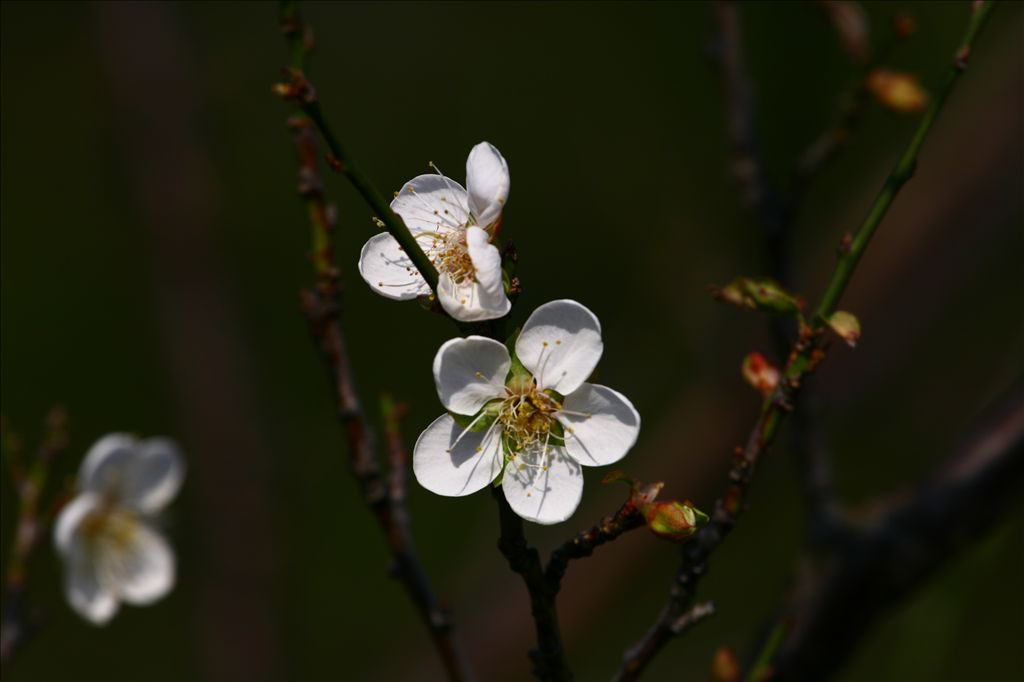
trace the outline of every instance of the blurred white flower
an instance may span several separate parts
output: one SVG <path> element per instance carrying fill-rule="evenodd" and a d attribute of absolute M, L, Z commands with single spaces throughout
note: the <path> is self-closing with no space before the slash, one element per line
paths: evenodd
<path fill-rule="evenodd" d="M 601 324 L 591 310 L 572 300 L 558 300 L 541 306 L 529 317 L 515 343 L 515 358 L 502 343 L 480 336 L 452 339 L 440 347 L 432 366 L 440 400 L 449 412 L 436 420 L 421 434 L 414 448 L 414 473 L 422 486 L 444 496 L 460 496 L 479 491 L 503 473 L 501 484 L 509 504 L 522 518 L 546 525 L 569 519 L 581 500 L 583 484 L 581 466 L 603 466 L 620 460 L 637 440 L 641 418 L 628 399 L 610 388 L 585 382 L 602 356 Z"/>
<path fill-rule="evenodd" d="M 502 317 L 509 311 L 511 305 L 505 293 L 499 251 L 491 242 L 500 226 L 503 208 L 508 196 L 510 179 L 506 161 L 493 145 L 483 142 L 473 147 L 467 161 L 467 188 L 440 173 L 420 175 L 405 184 L 391 204 L 392 210 L 400 216 L 439 273 L 438 298 L 445 311 L 455 319 L 463 321 L 487 320 Z M 359 270 L 365 281 L 379 294 L 397 300 L 406 300 L 430 293 L 430 289 L 396 240 L 385 231 L 367 240 L 360 255 Z"/>
<path fill-rule="evenodd" d="M 127 434 L 115 433 L 101 438 L 88 452 L 78 473 L 78 495 L 62 509 L 54 528 L 55 545 L 65 564 L 65 593 L 73 609 L 96 625 L 106 624 L 115 614 L 121 602 L 138 605 L 149 604 L 165 596 L 173 586 L 175 579 L 175 554 L 164 537 L 148 523 L 148 519 L 165 507 L 177 493 L 182 483 L 185 467 L 177 446 L 169 439 L 157 438 L 140 441 Z"/>

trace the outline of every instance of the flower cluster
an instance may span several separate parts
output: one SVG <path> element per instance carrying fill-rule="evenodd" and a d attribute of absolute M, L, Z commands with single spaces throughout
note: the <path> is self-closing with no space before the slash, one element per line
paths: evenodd
<path fill-rule="evenodd" d="M 448 413 L 431 423 L 415 443 L 413 462 L 415 477 L 427 489 L 445 496 L 464 496 L 494 483 L 501 486 L 510 506 L 522 517 L 545 525 L 564 521 L 576 510 L 583 492 L 582 466 L 608 465 L 622 458 L 633 445 L 639 432 L 640 417 L 628 399 L 610 388 L 585 382 L 603 353 L 600 325 L 594 313 L 575 301 L 561 300 L 542 305 L 529 317 L 511 348 L 483 335 L 452 339 L 440 347 L 432 368 L 439 396 Z M 467 189 L 440 173 L 417 176 L 406 184 L 391 203 L 439 274 L 437 296 L 444 310 L 455 320 L 467 322 L 501 318 L 510 311 L 500 253 L 494 244 L 510 185 L 507 163 L 495 147 L 483 141 L 472 149 L 467 162 Z M 430 294 L 430 289 L 398 242 L 387 232 L 372 237 L 363 247 L 358 270 L 375 292 L 401 301 Z"/>
<path fill-rule="evenodd" d="M 514 353 L 496 340 L 478 336 L 453 339 L 442 345 L 435 358 L 433 368 L 439 398 L 449 413 L 438 418 L 418 437 L 412 461 L 417 480 L 430 491 L 447 496 L 462 496 L 478 491 L 499 477 L 508 504 L 522 517 L 541 524 L 554 524 L 570 517 L 580 502 L 583 486 L 581 466 L 602 466 L 619 461 L 636 442 L 641 419 L 629 400 L 611 388 L 586 382 L 603 353 L 600 323 L 592 311 L 572 300 L 557 300 L 538 307 L 528 319 L 514 343 Z"/>
<path fill-rule="evenodd" d="M 176 495 L 184 478 L 184 464 L 175 444 L 168 439 L 156 438 L 140 441 L 127 434 L 113 433 L 99 440 L 88 452 L 79 471 L 77 496 L 62 509 L 54 528 L 55 546 L 65 563 L 65 588 L 67 599 L 75 611 L 94 624 L 103 625 L 115 615 L 121 602 L 138 605 L 150 604 L 166 595 L 175 582 L 175 559 L 173 550 L 161 534 L 150 525 L 149 519 L 164 508 Z"/>

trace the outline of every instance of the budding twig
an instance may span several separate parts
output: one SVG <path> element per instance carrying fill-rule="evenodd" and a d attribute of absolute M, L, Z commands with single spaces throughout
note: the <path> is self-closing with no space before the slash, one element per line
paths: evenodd
<path fill-rule="evenodd" d="M 682 547 L 682 557 L 667 603 L 652 627 L 637 644 L 626 653 L 617 677 L 621 680 L 634 680 L 673 636 L 671 625 L 693 602 L 699 580 L 706 571 L 708 560 L 713 551 L 728 535 L 742 510 L 746 494 L 758 461 L 772 442 L 803 381 L 815 368 L 822 356 L 820 337 L 826 321 L 834 311 L 864 251 L 899 191 L 912 175 L 918 154 L 933 124 L 964 67 L 974 41 L 992 9 L 993 2 L 975 3 L 964 39 L 955 54 L 953 65 L 943 88 L 939 91 L 855 235 L 848 251 L 841 255 L 808 331 L 794 344 L 780 382 L 771 400 L 767 401 L 729 474 L 729 482 L 725 494 L 716 502 L 711 521 L 702 527 L 691 541 Z"/>
<path fill-rule="evenodd" d="M 373 432 L 366 420 L 356 388 L 340 318 L 340 277 L 334 262 L 333 244 L 334 212 L 324 199 L 313 130 L 320 108 L 310 109 L 308 102 L 299 97 L 296 104 L 302 113 L 289 119 L 299 163 L 299 192 L 306 206 L 313 234 L 312 262 L 316 288 L 302 292 L 302 305 L 311 335 L 321 354 L 336 403 L 338 418 L 345 430 L 348 441 L 351 470 L 365 502 L 373 513 L 387 541 L 394 561 L 393 574 L 404 586 L 429 631 L 450 679 L 458 681 L 472 679 L 468 664 L 453 636 L 451 618 L 438 602 L 414 547 L 405 500 L 405 448 L 399 432 L 400 409 L 388 402 L 384 411 L 392 470 L 388 478 L 379 466 Z M 311 30 L 301 22 L 296 3 L 284 2 L 281 11 L 281 28 L 289 42 L 294 67 L 300 75 L 312 45 Z"/>
<path fill-rule="evenodd" d="M 282 31 L 288 41 L 291 54 L 291 67 L 287 74 L 290 82 L 276 86 L 275 91 L 283 97 L 294 102 L 316 127 L 330 152 L 327 160 L 333 169 L 343 174 L 373 211 L 384 227 L 398 242 L 432 290 L 436 291 L 438 283 L 438 272 L 400 217 L 393 212 L 388 203 L 354 161 L 333 132 L 323 113 L 314 88 L 305 75 L 305 63 L 313 45 L 310 28 L 302 22 L 297 2 L 293 0 L 282 0 L 280 14 Z"/>
<path fill-rule="evenodd" d="M 571 560 L 590 556 L 596 548 L 614 540 L 626 532 L 644 526 L 645 522 L 644 516 L 630 499 L 612 515 L 606 516 L 599 523 L 568 540 L 551 553 L 545 571 L 545 577 L 549 590 L 557 593 L 560 589 L 562 580 Z"/>

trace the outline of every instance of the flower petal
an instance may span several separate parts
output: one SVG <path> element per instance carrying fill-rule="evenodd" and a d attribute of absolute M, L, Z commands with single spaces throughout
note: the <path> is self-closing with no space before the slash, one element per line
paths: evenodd
<path fill-rule="evenodd" d="M 184 462 L 176 445 L 168 439 L 156 438 L 140 442 L 128 434 L 117 433 L 107 435 L 95 444 L 86 456 L 79 473 L 79 485 L 83 491 L 106 497 L 121 505 L 129 506 L 144 512 L 154 512 L 166 505 L 178 491 L 184 476 Z"/>
<path fill-rule="evenodd" d="M 408 300 L 430 292 L 426 282 L 396 240 L 389 233 L 380 233 L 369 239 L 362 248 L 358 265 L 359 273 L 376 293 L 395 300 Z"/>
<path fill-rule="evenodd" d="M 577 508 L 582 496 L 583 483 L 582 468 L 562 448 L 548 447 L 546 456 L 541 456 L 542 448 L 521 452 L 506 465 L 502 485 L 507 500 L 514 511 L 524 519 L 544 525 L 554 524 L 568 519 Z"/>
<path fill-rule="evenodd" d="M 483 285 L 476 281 L 459 285 L 446 273 L 441 273 L 437 294 L 443 309 L 456 320 L 469 322 L 501 318 L 509 312 L 511 305 L 502 287 L 497 295 L 490 294 Z"/>
<path fill-rule="evenodd" d="M 100 506 L 101 498 L 93 493 L 86 492 L 77 496 L 62 507 L 54 525 L 54 542 L 56 550 L 64 556 L 69 556 L 78 529 L 84 519 Z"/>
<path fill-rule="evenodd" d="M 583 383 L 579 388 L 566 396 L 563 405 L 564 412 L 558 414 L 558 418 L 565 428 L 565 446 L 570 455 L 580 463 L 587 466 L 600 466 L 613 463 L 621 459 L 636 442 L 640 426 L 640 416 L 629 400 L 615 390 L 600 385 Z"/>
<path fill-rule="evenodd" d="M 508 197 L 510 185 L 510 176 L 506 161 L 494 146 L 486 142 L 482 142 L 473 147 L 467 160 L 467 185 L 469 197 L 469 207 L 477 225 L 487 228 L 499 220 Z"/>
<path fill-rule="evenodd" d="M 413 459 L 413 469 L 418 482 L 428 490 L 443 496 L 464 496 L 485 488 L 500 473 L 503 462 L 500 444 L 500 432 L 496 427 L 485 432 L 468 432 L 455 444 L 463 430 L 450 415 L 446 414 L 436 420 L 424 430 L 414 446 Z"/>
<path fill-rule="evenodd" d="M 490 237 L 487 232 L 477 226 L 472 226 L 466 229 L 467 249 L 475 271 L 475 278 L 489 299 L 505 298 L 500 253 L 496 247 L 490 242 Z"/>
<path fill-rule="evenodd" d="M 457 182 L 438 173 L 418 176 L 407 182 L 391 203 L 392 210 L 400 216 L 414 236 L 422 232 L 444 232 L 454 229 L 461 229 L 469 220 L 469 210 L 466 190 Z"/>
<path fill-rule="evenodd" d="M 176 443 L 168 438 L 152 438 L 144 440 L 139 444 L 136 457 L 127 477 L 121 501 L 124 505 L 149 513 L 158 511 L 167 505 L 177 494 L 181 487 L 185 474 L 185 462 Z"/>
<path fill-rule="evenodd" d="M 66 598 L 73 609 L 83 617 L 95 625 L 104 625 L 117 613 L 119 604 L 114 592 L 101 582 L 96 564 L 93 562 L 90 550 L 81 539 L 76 539 L 70 545 L 66 564 L 64 585 Z"/>
<path fill-rule="evenodd" d="M 129 539 L 118 544 L 105 546 L 99 555 L 100 569 L 110 582 L 110 588 L 126 603 L 141 605 L 153 603 L 166 595 L 172 588 L 175 582 L 175 555 L 163 535 L 136 520 Z"/>
<path fill-rule="evenodd" d="M 504 396 L 504 382 L 511 365 L 511 358 L 505 346 L 497 341 L 480 336 L 472 336 L 465 338 L 455 338 L 444 343 L 438 351 L 433 362 L 433 372 L 439 398 L 446 409 L 457 414 L 474 415 L 489 401 Z"/>
<path fill-rule="evenodd" d="M 580 386 L 594 370 L 603 352 L 600 324 L 595 314 L 574 300 L 556 300 L 538 307 L 527 320 L 516 342 L 516 354 L 525 367 L 535 376 L 541 389 L 549 388 L 566 395 Z"/>

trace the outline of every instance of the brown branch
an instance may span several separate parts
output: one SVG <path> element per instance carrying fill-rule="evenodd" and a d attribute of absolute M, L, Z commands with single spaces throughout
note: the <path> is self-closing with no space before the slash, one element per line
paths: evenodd
<path fill-rule="evenodd" d="M 825 679 L 845 662 L 881 614 L 917 588 L 963 550 L 984 538 L 1020 501 L 1024 485 L 1024 383 L 1023 379 L 926 480 L 913 490 L 868 511 L 865 520 L 850 526 L 842 542 L 831 546 L 828 552 L 815 551 L 803 565 L 810 566 L 795 578 L 798 586 L 779 616 L 791 625 L 772 665 L 777 680 Z"/>
<path fill-rule="evenodd" d="M 3 577 L 3 611 L 0 623 L 0 665 L 9 664 L 17 650 L 22 647 L 37 627 L 30 614 L 27 601 L 27 582 L 29 565 L 57 510 L 57 503 L 40 511 L 40 504 L 49 476 L 52 462 L 67 449 L 66 414 L 62 408 L 54 407 L 47 418 L 45 435 L 31 466 L 26 470 L 21 459 L 21 445 L 19 439 L 8 431 L 5 422 L 2 436 L 4 453 L 12 470 L 12 477 L 18 502 L 18 515 L 15 527 L 15 536 Z M 62 502 L 63 495 L 58 493 L 54 502 Z"/>
<path fill-rule="evenodd" d="M 438 602 L 414 546 L 405 499 L 405 449 L 400 437 L 397 407 L 386 411 L 388 443 L 392 465 L 391 476 L 384 476 L 379 465 L 373 432 L 366 420 L 356 388 L 340 318 L 341 288 L 338 270 L 334 265 L 333 231 L 335 211 L 325 202 L 312 121 L 299 112 L 289 120 L 299 164 L 298 190 L 305 203 L 313 233 L 312 263 L 316 280 L 314 289 L 302 292 L 301 300 L 311 336 L 321 355 L 335 400 L 338 416 L 347 436 L 351 470 L 364 501 L 373 514 L 387 540 L 393 560 L 392 575 L 402 583 L 429 631 L 436 649 L 451 680 L 467 680 L 473 678 L 468 663 L 453 635 L 450 615 Z M 282 11 L 281 27 L 292 48 L 293 61 L 302 65 L 312 47 L 312 32 L 300 19 L 296 4 L 285 4 Z"/>
<path fill-rule="evenodd" d="M 549 558 L 545 571 L 545 578 L 549 590 L 557 594 L 561 587 L 561 583 L 571 560 L 590 556 L 596 548 L 614 540 L 626 532 L 644 526 L 645 522 L 643 515 L 629 499 L 623 506 L 612 515 L 606 516 L 597 524 L 587 530 L 583 531 L 554 550 Z"/>
<path fill-rule="evenodd" d="M 501 489 L 492 487 L 492 493 L 499 510 L 500 532 L 498 547 L 507 560 L 510 568 L 522 577 L 530 596 L 531 612 L 535 625 L 538 647 L 530 652 L 534 676 L 546 682 L 565 682 L 573 678 L 565 653 L 560 631 L 555 600 L 557 590 L 552 590 L 547 580 L 537 550 L 528 544 L 524 534 L 523 521 L 510 507 Z"/>

